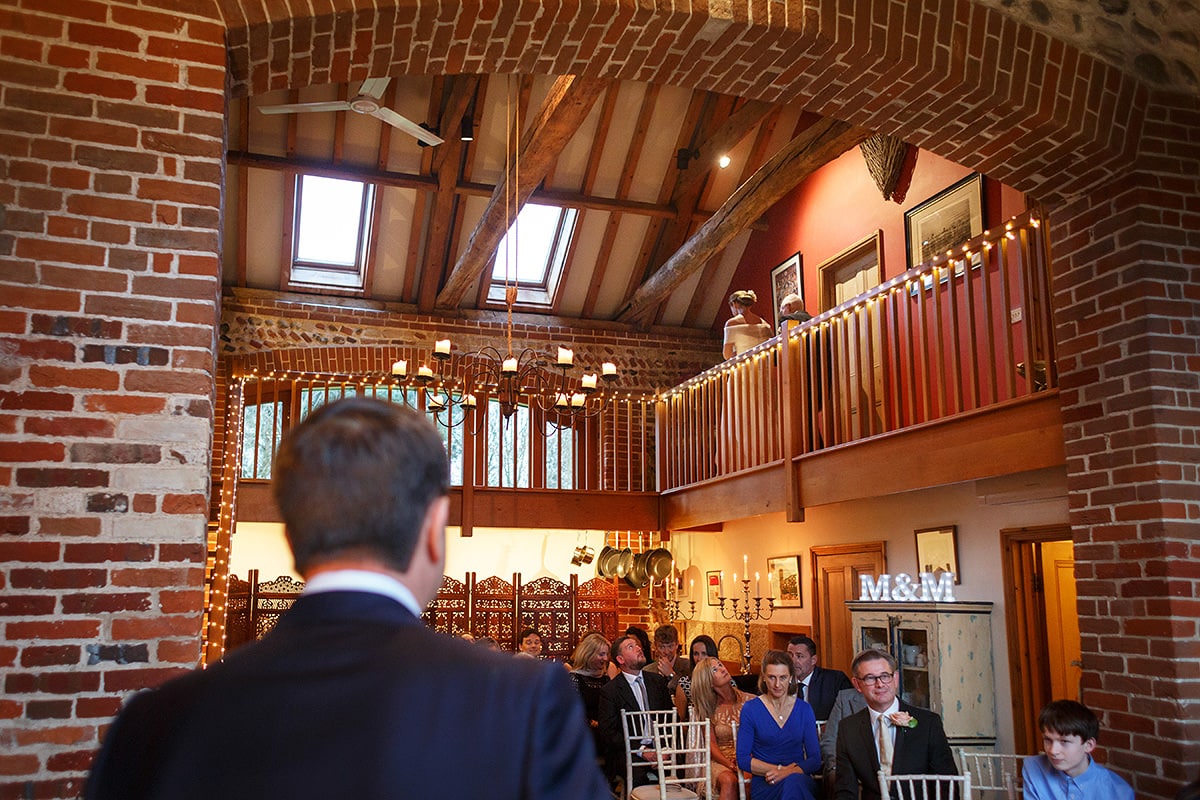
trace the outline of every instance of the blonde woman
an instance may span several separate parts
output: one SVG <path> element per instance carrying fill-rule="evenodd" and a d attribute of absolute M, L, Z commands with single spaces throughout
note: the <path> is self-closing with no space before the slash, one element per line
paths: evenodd
<path fill-rule="evenodd" d="M 710 721 L 712 730 L 711 741 L 711 768 L 714 782 L 718 788 L 720 800 L 733 800 L 737 795 L 737 763 L 732 725 L 739 721 L 742 705 L 755 697 L 739 690 L 733 683 L 732 677 L 723 663 L 717 658 L 705 657 L 697 660 L 691 679 L 692 719 Z"/>
<path fill-rule="evenodd" d="M 771 338 L 774 334 L 774 328 L 751 310 L 757 299 L 756 293 L 751 290 L 740 290 L 732 293 L 728 301 L 732 317 L 725 323 L 723 355 L 726 360 Z"/>

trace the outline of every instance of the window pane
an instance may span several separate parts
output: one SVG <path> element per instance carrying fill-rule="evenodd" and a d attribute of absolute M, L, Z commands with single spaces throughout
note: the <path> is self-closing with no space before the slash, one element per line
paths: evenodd
<path fill-rule="evenodd" d="M 507 279 L 522 284 L 544 285 L 552 260 L 552 251 L 558 234 L 563 212 L 562 208 L 529 203 L 525 205 L 499 245 L 492 275 L 494 282 L 503 282 Z"/>
<path fill-rule="evenodd" d="M 299 227 L 297 249 L 297 259 L 302 262 L 334 265 L 355 268 L 358 263 L 360 236 L 362 228 L 363 194 L 367 186 L 360 182 L 304 175 L 301 179 Z"/>

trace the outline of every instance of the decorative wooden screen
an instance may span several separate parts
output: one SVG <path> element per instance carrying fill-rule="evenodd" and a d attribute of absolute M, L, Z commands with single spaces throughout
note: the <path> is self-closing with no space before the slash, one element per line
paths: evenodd
<path fill-rule="evenodd" d="M 468 583 L 471 587 L 470 607 L 471 633 L 476 636 L 491 636 L 497 641 L 501 649 L 511 651 L 515 650 L 516 584 L 518 576 L 514 574 L 512 584 L 495 576 L 476 582 L 475 573 L 468 573 Z"/>
<path fill-rule="evenodd" d="M 281 576 L 269 582 L 258 582 L 258 570 L 249 570 L 247 582 L 231 575 L 227 616 L 226 652 L 238 646 L 261 638 L 274 627 L 284 612 L 290 607 L 304 587 L 304 583 L 289 576 Z"/>
<path fill-rule="evenodd" d="M 427 607 L 422 617 L 429 626 L 438 630 L 455 636 L 469 631 L 471 626 L 468 589 L 467 584 L 445 575 L 437 596 Z"/>
<path fill-rule="evenodd" d="M 517 605 L 518 631 L 528 627 L 536 628 L 542 635 L 543 657 L 559 660 L 570 660 L 575 645 L 573 620 L 574 590 L 576 576 L 572 575 L 570 586 L 554 579 L 543 576 L 523 585 L 518 574 L 517 587 Z"/>
<path fill-rule="evenodd" d="M 588 632 L 599 631 L 611 642 L 618 636 L 618 592 L 615 583 L 611 580 L 597 577 L 587 581 L 575 589 L 575 612 L 574 616 L 575 640 L 581 639 Z"/>

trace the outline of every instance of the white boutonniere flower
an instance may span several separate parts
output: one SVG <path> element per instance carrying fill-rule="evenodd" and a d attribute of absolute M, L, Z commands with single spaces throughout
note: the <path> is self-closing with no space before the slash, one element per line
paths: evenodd
<path fill-rule="evenodd" d="M 898 727 L 915 728 L 918 724 L 916 719 L 906 712 L 899 711 L 894 713 L 890 714 L 888 718 L 893 726 Z"/>

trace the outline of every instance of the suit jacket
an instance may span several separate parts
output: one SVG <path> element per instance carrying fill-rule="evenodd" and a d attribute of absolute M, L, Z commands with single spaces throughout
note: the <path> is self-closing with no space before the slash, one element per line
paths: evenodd
<path fill-rule="evenodd" d="M 877 776 L 879 761 L 870 719 L 870 710 L 865 708 L 841 721 L 838 734 L 835 786 L 835 800 L 857 800 L 861 796 L 862 800 L 879 800 L 881 794 Z M 957 775 L 957 768 L 945 734 L 940 716 L 930 711 L 901 702 L 899 708 L 916 718 L 917 726 L 910 728 L 897 728 L 893 753 L 892 774 L 934 774 Z"/>
<path fill-rule="evenodd" d="M 806 700 L 813 709 L 817 720 L 827 720 L 831 712 L 838 693 L 844 689 L 853 688 L 851 681 L 843 672 L 815 666 L 810 677 Z"/>
<path fill-rule="evenodd" d="M 598 717 L 598 733 L 605 745 L 605 762 L 610 779 L 623 776 L 625 767 L 625 743 L 621 720 L 621 710 L 639 711 L 640 707 L 628 680 L 621 674 L 610 680 L 601 690 Z M 665 678 L 657 673 L 650 673 L 643 670 L 642 675 L 646 685 L 649 710 L 669 710 L 674 708 L 674 703 Z"/>
<path fill-rule="evenodd" d="M 857 689 L 849 688 L 838 693 L 832 709 L 821 734 L 820 741 L 824 771 L 828 777 L 836 771 L 836 752 L 838 731 L 842 720 L 857 712 L 867 708 L 866 701 Z"/>
<path fill-rule="evenodd" d="M 519 799 L 578 797 L 605 800 L 612 798 L 595 762 L 594 747 L 582 708 L 564 670 L 535 659 L 516 659 L 431 630 L 394 599 L 366 592 L 343 591 L 302 595 L 263 640 L 240 649 L 207 670 L 194 672 L 132 698 L 107 732 L 84 795 L 95 800 L 161 798 L 177 800 L 347 797 L 384 800 L 418 797 Z"/>

